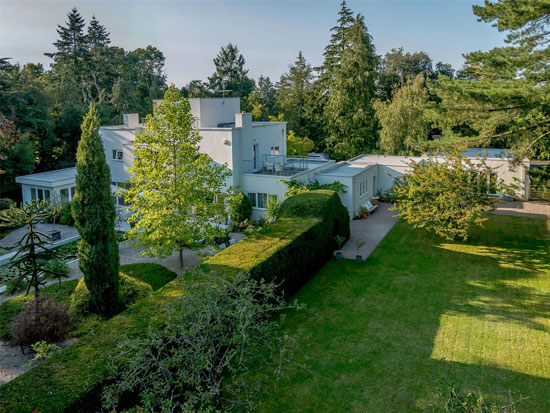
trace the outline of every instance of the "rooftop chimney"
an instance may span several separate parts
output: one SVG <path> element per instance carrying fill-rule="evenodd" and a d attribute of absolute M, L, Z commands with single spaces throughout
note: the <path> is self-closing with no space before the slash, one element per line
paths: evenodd
<path fill-rule="evenodd" d="M 130 114 L 123 114 L 123 124 L 129 128 L 136 128 L 140 126 L 139 115 L 138 113 L 134 113 Z"/>

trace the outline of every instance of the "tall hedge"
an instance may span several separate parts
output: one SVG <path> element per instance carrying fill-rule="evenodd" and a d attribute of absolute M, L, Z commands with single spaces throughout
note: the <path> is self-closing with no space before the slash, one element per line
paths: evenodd
<path fill-rule="evenodd" d="M 118 243 L 114 232 L 116 213 L 114 202 L 111 192 L 111 178 L 109 168 L 107 164 L 103 145 L 98 131 L 99 127 L 99 115 L 93 103 L 82 124 L 82 135 L 77 149 L 76 178 L 76 187 L 75 196 L 72 202 L 73 216 L 75 220 L 75 224 L 81 237 L 78 248 L 78 258 L 79 266 L 83 273 L 85 282 L 90 294 L 90 299 L 89 303 L 91 311 L 104 314 L 114 314 L 119 308 L 119 258 Z"/>
<path fill-rule="evenodd" d="M 164 319 L 163 304 L 177 297 L 188 293 L 191 278 L 173 280 L 157 291 L 150 297 L 138 302 L 127 310 L 104 323 L 95 331 L 85 336 L 76 343 L 10 382 L 0 387 L 0 412 L 27 413 L 35 410 L 43 413 L 56 412 L 97 411 L 102 385 L 110 379 L 107 367 L 108 363 L 116 360 L 120 350 L 118 344 L 126 339 L 135 339 L 146 337 L 149 323 L 162 323 Z M 349 218 L 336 193 L 329 191 L 316 191 L 297 195 L 286 200 L 282 205 L 282 215 L 277 221 L 223 251 L 206 261 L 205 265 L 228 277 L 242 271 L 250 272 L 253 277 L 276 282 L 289 294 L 309 279 L 330 257 L 335 244 L 334 235 L 349 236 Z"/>

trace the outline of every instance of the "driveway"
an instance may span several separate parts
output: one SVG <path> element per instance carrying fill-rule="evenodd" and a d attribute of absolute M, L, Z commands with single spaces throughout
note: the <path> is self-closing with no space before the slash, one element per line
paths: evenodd
<path fill-rule="evenodd" d="M 343 256 L 350 259 L 355 259 L 357 255 L 361 255 L 364 261 L 370 255 L 399 219 L 393 215 L 397 215 L 397 211 L 388 211 L 393 205 L 388 203 L 380 203 L 376 211 L 364 220 L 352 220 L 350 223 L 350 238 L 342 248 Z"/>

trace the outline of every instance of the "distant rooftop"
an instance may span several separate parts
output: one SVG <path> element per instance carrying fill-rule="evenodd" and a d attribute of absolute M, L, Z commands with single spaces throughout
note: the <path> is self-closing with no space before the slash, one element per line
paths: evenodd
<path fill-rule="evenodd" d="M 510 159 L 511 157 L 508 151 L 504 149 L 484 148 L 469 148 L 468 151 L 462 153 L 462 156 L 467 157 L 476 158 L 474 157 L 487 158 L 493 158 Z"/>

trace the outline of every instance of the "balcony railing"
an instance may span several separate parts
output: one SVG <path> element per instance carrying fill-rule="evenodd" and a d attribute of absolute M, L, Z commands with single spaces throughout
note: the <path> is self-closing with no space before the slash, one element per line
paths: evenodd
<path fill-rule="evenodd" d="M 298 173 L 303 172 L 327 162 L 323 160 L 313 159 L 302 157 L 287 157 L 284 155 L 264 155 L 261 159 L 251 160 L 242 160 L 243 169 L 243 173 L 249 173 L 265 175 L 284 176 L 292 176 Z"/>

